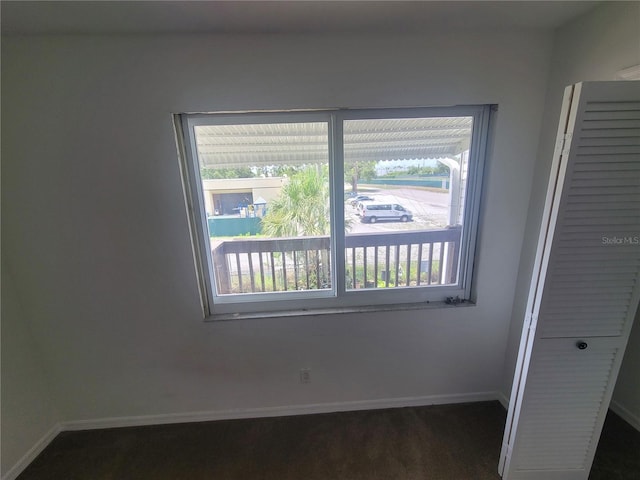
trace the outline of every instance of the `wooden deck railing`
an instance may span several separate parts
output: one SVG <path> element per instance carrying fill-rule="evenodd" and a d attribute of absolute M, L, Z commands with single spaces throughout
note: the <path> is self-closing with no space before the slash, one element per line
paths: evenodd
<path fill-rule="evenodd" d="M 433 230 L 346 235 L 345 243 L 346 280 L 348 289 L 454 284 L 457 280 L 461 231 L 460 227 L 438 230 Z M 212 249 L 218 293 L 223 294 L 319 289 L 330 288 L 331 269 L 330 258 L 330 240 L 328 236 L 270 239 L 248 239 L 224 241 Z"/>

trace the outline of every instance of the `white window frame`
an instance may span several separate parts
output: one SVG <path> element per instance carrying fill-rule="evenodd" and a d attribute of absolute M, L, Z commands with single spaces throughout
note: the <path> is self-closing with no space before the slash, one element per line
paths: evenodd
<path fill-rule="evenodd" d="M 381 109 L 189 114 L 174 115 L 174 120 L 192 242 L 204 316 L 208 320 L 344 312 L 388 308 L 419 308 L 428 305 L 444 305 L 446 298 L 459 298 L 471 302 L 474 258 L 479 219 L 480 201 L 491 114 L 491 105 Z M 332 280 L 330 289 L 222 295 L 217 295 L 215 278 L 196 145 L 195 127 L 200 125 L 270 123 L 295 123 L 299 122 L 326 122 L 328 127 L 328 148 L 331 201 L 331 267 Z M 343 136 L 343 123 L 347 120 L 399 118 L 458 117 L 473 117 L 463 228 L 460 249 L 458 283 L 454 285 L 409 286 L 371 289 L 347 289 L 345 273 L 348 267 L 345 260 Z"/>

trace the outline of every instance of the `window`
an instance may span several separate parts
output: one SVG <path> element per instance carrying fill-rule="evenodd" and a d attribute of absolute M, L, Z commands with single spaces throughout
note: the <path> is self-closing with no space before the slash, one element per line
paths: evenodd
<path fill-rule="evenodd" d="M 221 317 L 328 309 L 358 309 L 374 306 L 441 302 L 449 297 L 469 299 L 483 165 L 490 111 L 490 106 L 437 108 L 256 113 L 187 114 L 175 116 L 181 146 L 183 175 L 189 208 L 196 262 L 206 316 Z"/>

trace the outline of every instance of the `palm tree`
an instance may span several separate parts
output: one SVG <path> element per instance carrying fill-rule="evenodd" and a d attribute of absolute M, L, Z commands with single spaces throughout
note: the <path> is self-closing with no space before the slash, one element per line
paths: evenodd
<path fill-rule="evenodd" d="M 330 211 L 328 169 L 327 165 L 311 165 L 304 168 L 292 175 L 289 181 L 282 189 L 280 196 L 270 203 L 267 213 L 262 220 L 262 233 L 268 236 L 280 238 L 286 237 L 329 235 L 330 231 Z"/>
<path fill-rule="evenodd" d="M 277 238 L 292 237 L 325 236 L 330 234 L 330 200 L 328 170 L 328 165 L 312 165 L 305 167 L 292 175 L 289 181 L 283 188 L 278 198 L 270 203 L 266 214 L 262 219 L 262 233 L 268 236 Z M 306 265 L 312 284 L 317 285 L 326 285 L 329 272 L 326 271 L 324 266 L 329 264 L 329 253 L 325 250 L 298 251 L 298 258 L 309 258 L 311 263 Z M 300 275 L 300 265 L 294 264 L 295 276 Z"/>

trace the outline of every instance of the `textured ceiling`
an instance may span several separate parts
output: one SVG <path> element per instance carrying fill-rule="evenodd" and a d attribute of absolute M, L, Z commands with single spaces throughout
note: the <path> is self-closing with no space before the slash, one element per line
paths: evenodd
<path fill-rule="evenodd" d="M 500 1 L 376 1 L 237 1 L 0 1 L 2 34 L 61 34 L 70 33 L 93 34 L 128 33 L 347 33 L 416 33 L 427 30 L 460 28 L 471 29 L 556 28 L 602 2 L 590 1 Z"/>

